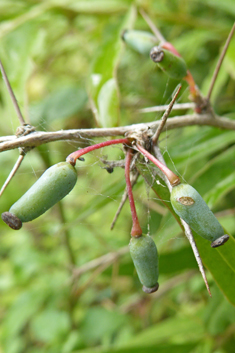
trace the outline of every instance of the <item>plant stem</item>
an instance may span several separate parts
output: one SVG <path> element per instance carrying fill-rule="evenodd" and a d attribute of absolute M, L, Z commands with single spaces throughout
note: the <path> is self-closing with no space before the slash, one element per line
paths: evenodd
<path fill-rule="evenodd" d="M 180 85 L 176 88 L 176 92 L 173 97 L 164 114 L 162 118 L 159 126 L 152 138 L 152 144 L 156 144 L 164 126 L 169 115 L 176 100 L 180 91 L 182 86 Z"/>
<path fill-rule="evenodd" d="M 139 11 L 142 16 L 152 31 L 156 37 L 160 42 L 164 42 L 166 41 L 164 37 L 160 31 L 155 25 L 150 18 L 143 9 L 140 9 Z"/>
<path fill-rule="evenodd" d="M 174 186 L 178 185 L 181 182 L 179 177 L 171 171 L 168 167 L 163 164 L 151 154 L 141 146 L 138 144 L 136 144 L 137 149 L 146 157 L 158 167 L 164 174 L 167 177 L 173 187 Z"/>
<path fill-rule="evenodd" d="M 153 122 L 144 123 L 108 128 L 75 129 L 50 132 L 38 131 L 28 135 L 17 138 L 15 135 L 0 137 L 0 152 L 15 149 L 21 147 L 36 147 L 48 143 L 58 141 L 80 141 L 86 139 L 98 137 L 108 137 L 123 136 L 127 133 L 145 131 L 150 128 L 154 131 L 160 125 L 160 121 L 155 121 Z M 235 130 L 235 121 L 229 118 L 217 116 L 214 117 L 210 114 L 207 113 L 203 114 L 191 114 L 169 118 L 163 130 L 170 130 L 184 127 L 197 125 L 200 126 L 211 126 L 228 130 Z"/>
<path fill-rule="evenodd" d="M 165 40 L 165 42 L 161 44 L 161 47 L 171 52 L 176 56 L 181 57 L 181 56 L 174 46 L 169 42 L 166 42 Z"/>
<path fill-rule="evenodd" d="M 9 81 L 5 71 L 2 63 L 0 59 L 0 69 L 8 91 L 14 106 L 16 112 L 21 125 L 25 124 L 25 121 L 21 112 L 15 96 Z"/>
<path fill-rule="evenodd" d="M 143 113 L 160 112 L 165 111 L 168 107 L 170 105 L 162 105 L 160 106 L 156 106 L 148 107 L 140 109 L 137 110 L 138 113 Z M 172 111 L 175 110 L 184 110 L 193 109 L 195 108 L 195 104 L 192 102 L 188 102 L 190 103 L 177 103 L 172 107 Z"/>
<path fill-rule="evenodd" d="M 80 158 L 83 155 L 90 152 L 100 148 L 116 144 L 129 144 L 129 139 L 125 138 L 121 138 L 123 139 L 117 139 L 106 141 L 90 146 L 84 148 L 74 152 L 69 155 L 65 160 L 73 165 L 77 164 L 76 163 L 76 160 Z"/>
<path fill-rule="evenodd" d="M 136 210 L 134 200 L 130 178 L 130 165 L 132 157 L 132 151 L 129 149 L 128 149 L 126 154 L 125 169 L 125 175 L 127 190 L 129 200 L 131 211 L 133 224 L 131 232 L 131 236 L 135 237 L 139 237 L 142 235 L 142 231 L 140 226 Z"/>
<path fill-rule="evenodd" d="M 0 191 L 0 197 L 1 197 L 4 191 L 10 182 L 12 178 L 13 178 L 20 166 L 23 160 L 25 155 L 24 154 L 20 154 L 20 155 L 17 160 L 13 168 L 7 178 L 2 187 Z"/>
<path fill-rule="evenodd" d="M 229 34 L 223 49 L 217 64 L 215 69 L 213 75 L 210 85 L 209 90 L 207 95 L 207 99 L 210 100 L 211 95 L 219 72 L 226 53 L 231 40 L 235 30 L 235 23 L 234 23 L 232 28 Z"/>
<path fill-rule="evenodd" d="M 122 196 L 122 198 L 117 211 L 112 222 L 110 229 L 113 230 L 114 227 L 118 217 L 120 214 L 123 207 L 128 196 L 127 188 L 126 188 Z M 135 183 L 136 183 L 139 176 L 139 174 L 137 171 L 135 175 L 134 175 L 132 180 L 131 181 L 131 186 L 133 187 Z"/>

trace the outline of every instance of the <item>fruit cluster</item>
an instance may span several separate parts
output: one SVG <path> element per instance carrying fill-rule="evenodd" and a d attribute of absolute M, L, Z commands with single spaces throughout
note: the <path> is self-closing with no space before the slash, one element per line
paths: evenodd
<path fill-rule="evenodd" d="M 126 153 L 125 166 L 125 176 L 132 217 L 133 224 L 131 232 L 130 253 L 140 281 L 143 286 L 143 290 L 147 293 L 155 292 L 158 288 L 158 274 L 159 276 L 158 254 L 156 246 L 152 238 L 147 235 L 143 235 L 136 212 L 130 179 L 130 167 L 133 156 L 137 151 L 146 157 L 156 165 L 164 174 L 172 186 L 171 201 L 172 206 L 176 214 L 182 219 L 200 236 L 210 241 L 213 248 L 223 245 L 229 238 L 216 218 L 198 192 L 191 186 L 180 181 L 179 177 L 164 165 L 143 147 L 146 141 L 139 142 L 138 138 L 129 137 L 125 138 L 107 141 L 81 149 L 72 153 L 67 157 L 66 162 L 62 162 L 50 167 L 28 191 L 10 208 L 9 212 L 3 212 L 2 217 L 3 221 L 13 229 L 17 230 L 22 227 L 22 223 L 31 221 L 40 216 L 68 194 L 72 190 L 76 183 L 77 179 L 77 174 L 75 166 L 77 160 L 84 160 L 81 156 L 93 150 L 104 147 L 116 144 L 124 144 Z M 123 40 L 132 48 L 142 54 L 146 55 L 150 55 L 151 59 L 170 77 L 179 80 L 184 79 L 189 83 L 191 94 L 196 94 L 195 84 L 187 68 L 185 63 L 173 46 L 169 43 L 165 42 L 156 46 L 156 38 L 152 35 L 146 32 L 129 30 L 124 32 L 122 36 Z M 149 146 L 154 141 L 150 141 Z"/>
<path fill-rule="evenodd" d="M 203 199 L 193 187 L 187 184 L 181 183 L 180 178 L 164 165 L 142 146 L 132 138 L 124 138 L 104 142 L 81 149 L 72 153 L 67 157 L 66 162 L 62 162 L 55 165 L 46 170 L 33 186 L 10 208 L 9 212 L 3 212 L 2 217 L 3 221 L 13 229 L 17 230 L 22 227 L 22 223 L 31 221 L 40 216 L 68 194 L 72 190 L 76 183 L 77 179 L 77 174 L 75 166 L 77 160 L 84 160 L 81 156 L 93 150 L 107 146 L 122 143 L 125 147 L 126 152 L 125 175 L 132 216 L 133 224 L 131 232 L 130 253 L 139 278 L 143 286 L 143 290 L 147 293 L 152 293 L 158 289 L 158 277 L 159 273 L 158 266 L 158 254 L 156 246 L 152 238 L 147 235 L 143 235 L 136 212 L 130 179 L 130 167 L 133 155 L 138 151 L 154 163 L 165 175 L 172 185 L 171 202 L 174 210 L 197 234 L 210 241 L 213 248 L 222 245 L 229 239 L 228 235 L 225 235 L 222 227 Z"/>

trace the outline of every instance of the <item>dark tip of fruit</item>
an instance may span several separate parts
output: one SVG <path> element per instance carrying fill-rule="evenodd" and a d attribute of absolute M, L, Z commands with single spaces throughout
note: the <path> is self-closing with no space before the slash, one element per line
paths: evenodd
<path fill-rule="evenodd" d="M 160 47 L 156 46 L 152 48 L 150 52 L 150 57 L 153 62 L 157 63 L 162 61 L 164 57 L 164 53 Z"/>
<path fill-rule="evenodd" d="M 142 287 L 142 289 L 145 293 L 149 294 L 153 293 L 157 291 L 159 287 L 159 285 L 157 282 L 156 286 L 149 288 L 145 286 Z"/>
<path fill-rule="evenodd" d="M 229 235 L 226 234 L 222 236 L 211 243 L 211 247 L 214 248 L 218 247 L 222 245 L 228 241 L 229 239 Z"/>
<path fill-rule="evenodd" d="M 3 212 L 1 216 L 2 220 L 10 227 L 15 230 L 19 230 L 22 226 L 22 221 L 15 215 L 9 212 Z"/>

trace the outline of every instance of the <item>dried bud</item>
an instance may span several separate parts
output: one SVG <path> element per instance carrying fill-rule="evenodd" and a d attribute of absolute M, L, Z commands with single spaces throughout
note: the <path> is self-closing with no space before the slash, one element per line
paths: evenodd
<path fill-rule="evenodd" d="M 12 213 L 8 212 L 3 212 L 1 216 L 2 220 L 10 227 L 15 230 L 19 230 L 22 226 L 22 222 L 17 216 Z"/>

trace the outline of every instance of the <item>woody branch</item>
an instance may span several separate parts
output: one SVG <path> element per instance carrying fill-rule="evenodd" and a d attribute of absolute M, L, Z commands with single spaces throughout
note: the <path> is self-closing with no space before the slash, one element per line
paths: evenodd
<path fill-rule="evenodd" d="M 15 149 L 21 147 L 36 147 L 49 142 L 70 140 L 77 141 L 82 141 L 86 139 L 98 137 L 107 137 L 124 136 L 126 133 L 136 131 L 145 131 L 150 128 L 154 134 L 160 123 L 160 121 L 155 121 L 153 122 L 129 125 L 121 127 L 107 128 L 82 129 L 64 130 L 49 132 L 38 131 L 22 137 L 17 138 L 15 135 L 0 137 L 0 152 Z M 229 130 L 235 130 L 235 121 L 225 117 L 212 117 L 211 114 L 204 114 L 200 115 L 196 114 L 179 116 L 169 118 L 163 130 L 170 130 L 188 126 L 198 125 L 203 126 L 211 126 Z"/>

